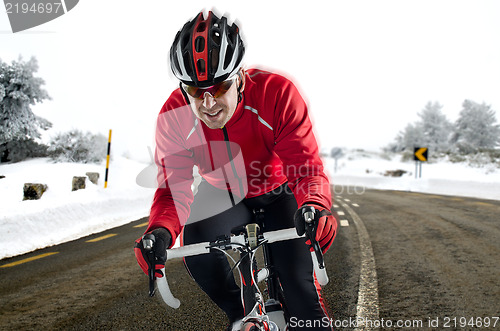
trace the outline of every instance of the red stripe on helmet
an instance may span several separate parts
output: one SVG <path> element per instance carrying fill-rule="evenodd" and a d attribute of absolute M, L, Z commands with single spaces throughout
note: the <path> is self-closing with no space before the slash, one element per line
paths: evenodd
<path fill-rule="evenodd" d="M 203 20 L 203 13 L 200 13 L 198 17 L 193 30 L 192 41 L 193 58 L 195 69 L 197 75 L 198 81 L 204 81 L 208 79 L 208 69 L 209 65 L 208 60 L 208 32 L 212 16 L 212 12 L 210 11 L 206 20 Z M 201 52 L 196 51 L 197 38 L 199 37 L 203 38 L 203 48 Z M 199 61 L 203 61 L 204 65 L 199 64 Z"/>

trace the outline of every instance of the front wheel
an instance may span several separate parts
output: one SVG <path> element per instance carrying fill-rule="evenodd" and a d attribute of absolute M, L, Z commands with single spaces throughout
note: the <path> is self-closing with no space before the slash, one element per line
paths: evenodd
<path fill-rule="evenodd" d="M 241 329 L 241 331 L 268 331 L 270 330 L 266 323 L 253 322 L 249 321 L 249 322 L 244 323 Z"/>

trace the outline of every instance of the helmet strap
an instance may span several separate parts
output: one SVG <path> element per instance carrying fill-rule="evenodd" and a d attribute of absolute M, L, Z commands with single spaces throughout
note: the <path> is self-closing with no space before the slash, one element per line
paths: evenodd
<path fill-rule="evenodd" d="M 179 87 L 187 104 L 190 105 L 190 101 L 187 95 L 182 86 L 182 82 L 179 82 Z"/>
<path fill-rule="evenodd" d="M 240 83 L 237 89 L 238 97 L 238 101 L 237 105 L 242 101 L 243 97 L 241 90 L 243 82 L 243 79 L 241 75 L 241 71 L 238 71 L 237 75 L 238 75 L 240 79 Z"/>

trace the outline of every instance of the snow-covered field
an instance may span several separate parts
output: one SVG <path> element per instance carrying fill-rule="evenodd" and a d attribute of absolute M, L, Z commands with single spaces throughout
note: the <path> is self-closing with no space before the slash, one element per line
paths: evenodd
<path fill-rule="evenodd" d="M 397 190 L 471 197 L 500 200 L 500 169 L 492 164 L 485 164 L 481 166 L 471 166 L 466 163 L 453 163 L 444 159 L 438 161 L 422 163 L 421 178 L 415 178 L 415 165 L 413 161 L 401 162 L 401 155 L 388 154 L 380 152 L 358 151 L 346 151 L 344 156 L 337 161 L 337 169 L 335 173 L 335 160 L 328 158 L 324 160 L 333 184 L 340 185 L 359 186 L 362 192 L 362 188 L 373 188 L 385 190 Z M 407 172 L 401 177 L 394 177 L 384 176 L 386 171 L 403 170 Z M 336 193 L 342 193 L 338 189 Z"/>
<path fill-rule="evenodd" d="M 117 157 L 111 161 L 108 184 L 108 188 L 104 189 L 105 165 L 64 163 L 53 163 L 47 159 L 35 159 L 19 163 L 0 165 L 0 175 L 6 176 L 0 180 L 0 259 L 24 253 L 71 240 L 127 223 L 148 215 L 154 189 L 141 187 L 136 182 L 137 175 L 149 165 L 122 157 Z M 399 162 L 399 156 L 390 157 L 374 152 L 347 151 L 344 157 L 338 160 L 337 172 L 334 171 L 334 159 L 325 158 L 325 163 L 334 184 L 339 185 L 351 185 L 368 188 L 389 189 L 452 195 L 458 195 L 500 200 L 500 169 L 491 167 L 475 168 L 462 164 L 443 162 L 423 165 L 422 178 L 414 179 L 415 166 L 413 162 Z M 23 201 L 23 184 L 30 182 L 48 184 L 48 189 L 39 201 Z M 95 185 L 87 180 L 87 189 L 71 192 L 72 176 L 82 176 L 91 171 L 100 173 L 99 184 Z M 398 169 L 409 171 L 404 176 L 396 178 L 382 176 L 386 171 Z M 357 194 L 362 194 L 362 190 L 356 190 Z M 337 194 L 342 192 L 336 188 Z"/>
<path fill-rule="evenodd" d="M 12 256 L 75 239 L 121 225 L 148 215 L 154 190 L 141 187 L 136 184 L 136 176 L 148 165 L 121 157 L 111 161 L 108 179 L 108 188 L 104 188 L 105 165 L 65 163 L 53 163 L 48 159 L 35 159 L 14 164 L 0 165 L 0 175 L 6 176 L 0 182 L 0 258 Z M 48 189 L 39 200 L 23 200 L 23 183 L 42 183 L 48 185 Z M 99 185 L 94 185 L 87 178 L 85 190 L 72 191 L 72 176 L 85 176 L 86 172 L 100 172 Z"/>

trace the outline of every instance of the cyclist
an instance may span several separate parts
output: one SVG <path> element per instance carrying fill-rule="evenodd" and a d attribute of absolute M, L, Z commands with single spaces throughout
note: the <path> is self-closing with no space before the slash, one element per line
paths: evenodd
<path fill-rule="evenodd" d="M 232 228 L 253 222 L 252 209 L 265 208 L 264 218 L 260 225 L 266 232 L 297 226 L 298 232 L 303 228 L 300 207 L 307 205 L 313 206 L 317 212 L 315 222 L 316 237 L 324 253 L 328 250 L 336 235 L 337 223 L 331 212 L 331 196 L 329 180 L 324 173 L 306 104 L 293 84 L 283 76 L 267 71 L 242 68 L 242 60 L 245 50 L 238 26 L 234 23 L 230 25 L 224 16 L 219 17 L 211 11 L 205 15 L 201 11 L 195 18 L 186 23 L 176 36 L 170 50 L 170 63 L 173 73 L 180 81 L 179 89 L 174 90 L 161 109 L 157 123 L 155 160 L 158 166 L 158 186 L 152 205 L 147 232 L 156 236 L 155 252 L 157 257 L 154 267 L 157 277 L 162 277 L 160 270 L 165 265 L 165 249 L 172 246 L 179 235 L 181 245 L 215 240 L 217 235 L 230 234 Z M 285 302 L 291 317 L 308 322 L 322 320 L 327 314 L 313 271 L 309 242 L 299 239 L 269 245 L 274 265 L 284 292 Z M 244 310 L 239 291 L 226 258 L 220 251 L 204 255 L 185 258 L 185 264 L 190 274 L 201 288 L 227 315 L 231 324 L 244 317 Z M 144 272 L 148 272 L 146 253 L 139 237 L 135 246 L 136 257 Z M 194 167 L 202 177 L 195 196 L 192 189 Z M 329 330 L 332 328 L 315 326 L 313 330 Z"/>

